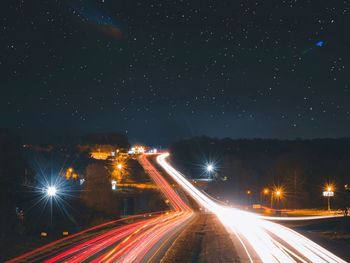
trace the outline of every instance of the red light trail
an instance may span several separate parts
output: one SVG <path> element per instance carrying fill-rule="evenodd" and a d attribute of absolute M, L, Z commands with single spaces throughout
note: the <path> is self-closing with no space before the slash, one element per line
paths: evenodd
<path fill-rule="evenodd" d="M 51 263 L 56 262 L 81 262 L 85 260 L 93 262 L 139 262 L 146 258 L 152 258 L 160 250 L 154 249 L 161 245 L 161 241 L 170 238 L 172 234 L 175 234 L 174 230 L 181 230 L 190 220 L 194 214 L 192 210 L 178 195 L 169 184 L 147 159 L 147 155 L 140 155 L 139 161 L 155 183 L 156 183 L 166 198 L 173 209 L 156 217 L 148 218 L 138 222 L 115 228 L 104 233 L 79 243 L 49 258 L 45 258 L 45 251 L 57 244 L 77 236 L 99 228 L 112 223 L 107 223 L 57 241 L 13 259 L 7 262 L 15 262 L 33 257 L 42 253 L 44 258 L 43 262 Z M 127 220 L 133 217 L 122 219 Z M 142 215 L 137 217 L 141 217 L 146 215 Z"/>

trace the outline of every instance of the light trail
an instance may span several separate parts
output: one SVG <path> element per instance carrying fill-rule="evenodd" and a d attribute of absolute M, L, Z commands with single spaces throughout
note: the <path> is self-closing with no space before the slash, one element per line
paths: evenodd
<path fill-rule="evenodd" d="M 73 245 L 66 248 L 55 254 L 50 254 L 60 243 L 97 229 L 103 226 L 107 226 L 117 221 L 101 225 L 49 244 L 35 250 L 13 259 L 7 262 L 16 262 L 24 260 L 46 262 L 46 263 L 63 262 L 77 263 L 85 261 L 94 262 L 140 262 L 148 258 L 153 258 L 159 251 L 158 247 L 163 246 L 162 241 L 170 239 L 177 231 L 182 229 L 192 218 L 194 214 L 193 210 L 184 202 L 156 169 L 152 165 L 147 159 L 146 155 L 139 156 L 139 162 L 157 185 L 169 202 L 172 208 L 172 211 L 165 211 L 161 214 L 155 217 L 148 217 L 138 222 L 116 227 L 103 233 L 83 241 L 78 241 Z M 142 218 L 143 215 L 137 215 L 119 221 L 124 221 L 130 218 Z"/>
<path fill-rule="evenodd" d="M 163 238 L 173 230 L 183 225 L 190 220 L 194 213 L 190 207 L 182 200 L 167 182 L 148 160 L 146 154 L 139 157 L 140 163 L 168 200 L 173 209 L 172 211 L 157 217 L 145 220 L 110 231 L 103 235 L 89 240 L 64 252 L 44 262 L 51 263 L 65 261 L 72 263 L 77 263 L 87 260 L 91 262 L 141 262 L 151 250 Z"/>
<path fill-rule="evenodd" d="M 261 219 L 269 220 L 274 221 L 285 221 L 283 222 L 290 221 L 308 221 L 313 220 L 330 219 L 339 217 L 343 217 L 343 215 L 341 214 L 330 215 L 312 216 L 299 216 L 285 217 L 267 216 L 259 215 L 251 213 L 251 214 L 255 215 Z M 232 208 L 224 202 L 213 197 L 204 192 L 201 193 L 205 195 L 217 204 L 222 204 L 222 206 L 228 207 Z M 277 209 L 272 209 L 275 210 Z"/>
<path fill-rule="evenodd" d="M 150 214 L 155 215 L 163 214 L 166 211 L 161 211 L 159 212 L 155 212 L 135 215 L 107 222 L 87 229 L 58 240 L 54 241 L 43 246 L 28 252 L 10 260 L 6 261 L 6 263 L 13 263 L 25 260 L 34 257 L 35 255 L 39 255 L 45 252 L 45 250 L 49 250 L 53 248 L 54 247 L 59 247 L 65 242 L 73 240 L 75 238 L 79 238 L 86 234 L 90 234 L 91 232 L 103 229 L 105 227 L 109 227 L 114 224 L 122 223 L 127 221 L 137 219 L 141 219 L 149 216 Z"/>
<path fill-rule="evenodd" d="M 157 161 L 170 176 L 189 194 L 204 208 L 216 214 L 225 227 L 239 239 L 244 247 L 250 262 L 254 262 L 256 255 L 260 258 L 260 261 L 269 263 L 274 262 L 315 262 L 319 263 L 326 262 L 337 262 L 341 263 L 346 262 L 329 251 L 302 235 L 288 228 L 276 223 L 269 221 L 276 219 L 273 217 L 266 217 L 260 216 L 234 208 L 219 204 L 200 191 L 187 180 L 185 176 L 171 166 L 165 159 L 169 156 L 168 152 L 157 156 Z M 317 219 L 320 217 L 311 217 Z M 301 218 L 294 219 L 297 220 L 301 220 Z"/>

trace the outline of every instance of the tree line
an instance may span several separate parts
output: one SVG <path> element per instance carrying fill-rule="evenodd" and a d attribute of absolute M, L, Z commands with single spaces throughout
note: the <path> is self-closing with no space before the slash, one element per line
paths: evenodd
<path fill-rule="evenodd" d="M 239 202 L 258 202 L 265 199 L 265 204 L 268 204 L 268 197 L 264 197 L 263 189 L 281 185 L 284 189 L 283 207 L 291 208 L 324 207 L 326 201 L 322 194 L 325 184 L 331 181 L 335 186 L 335 196 L 333 202 L 335 207 L 341 207 L 349 205 L 349 190 L 346 189 L 346 185 L 350 186 L 350 138 L 337 139 L 287 140 L 263 139 L 233 139 L 227 138 L 221 139 L 206 137 L 196 137 L 174 143 L 169 147 L 172 154 L 172 161 L 189 175 L 193 177 L 204 177 L 209 175 L 205 170 L 205 163 L 212 162 L 215 167 L 214 174 L 215 180 L 210 185 L 208 191 L 216 195 Z"/>

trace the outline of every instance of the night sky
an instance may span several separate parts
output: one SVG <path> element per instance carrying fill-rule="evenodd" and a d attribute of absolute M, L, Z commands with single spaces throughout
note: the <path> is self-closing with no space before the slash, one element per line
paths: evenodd
<path fill-rule="evenodd" d="M 127 134 L 131 139 L 148 143 L 166 143 L 179 138 L 204 134 L 210 136 L 239 138 L 243 137 L 288 138 L 342 137 L 350 135 L 350 2 L 341 0 L 328 1 L 316 0 L 235 1 L 231 0 L 211 1 L 207 0 L 189 1 L 184 0 L 134 1 L 101 0 L 97 1 L 59 0 L 1 0 L 0 52 L 0 125 L 25 136 L 76 135 L 92 132 L 120 131 Z"/>

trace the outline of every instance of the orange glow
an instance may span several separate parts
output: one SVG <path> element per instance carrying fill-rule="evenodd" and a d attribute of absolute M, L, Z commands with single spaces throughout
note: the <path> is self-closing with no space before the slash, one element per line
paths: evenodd
<path fill-rule="evenodd" d="M 273 191 L 272 193 L 276 199 L 280 199 L 284 198 L 284 194 L 285 192 L 282 186 L 275 186 Z"/>
<path fill-rule="evenodd" d="M 121 187 L 126 187 L 142 189 L 159 189 L 157 185 L 153 184 L 139 183 L 118 183 L 116 184 L 118 188 Z"/>
<path fill-rule="evenodd" d="M 328 182 L 324 187 L 325 191 L 332 192 L 336 191 L 335 190 L 335 186 L 332 182 Z"/>
<path fill-rule="evenodd" d="M 157 156 L 157 161 L 170 176 L 190 195 L 204 208 L 216 215 L 229 232 L 237 237 L 246 253 L 247 258 L 247 262 L 318 262 L 335 262 L 344 263 L 346 262 L 319 245 L 291 229 L 273 222 L 264 219 L 272 217 L 264 217 L 235 208 L 230 208 L 215 201 L 194 186 L 179 172 L 174 168 L 165 160 L 170 155 L 167 153 Z M 274 192 L 280 196 L 285 192 L 280 188 L 276 188 Z M 256 255 L 259 257 L 255 260 Z"/>
<path fill-rule="evenodd" d="M 97 151 L 99 152 L 91 152 L 90 155 L 92 158 L 99 160 L 105 160 L 110 156 L 110 152 L 101 152 Z"/>
<path fill-rule="evenodd" d="M 75 180 L 79 177 L 78 173 L 76 173 L 72 167 L 69 167 L 66 171 L 65 176 L 66 180 L 74 179 Z"/>

